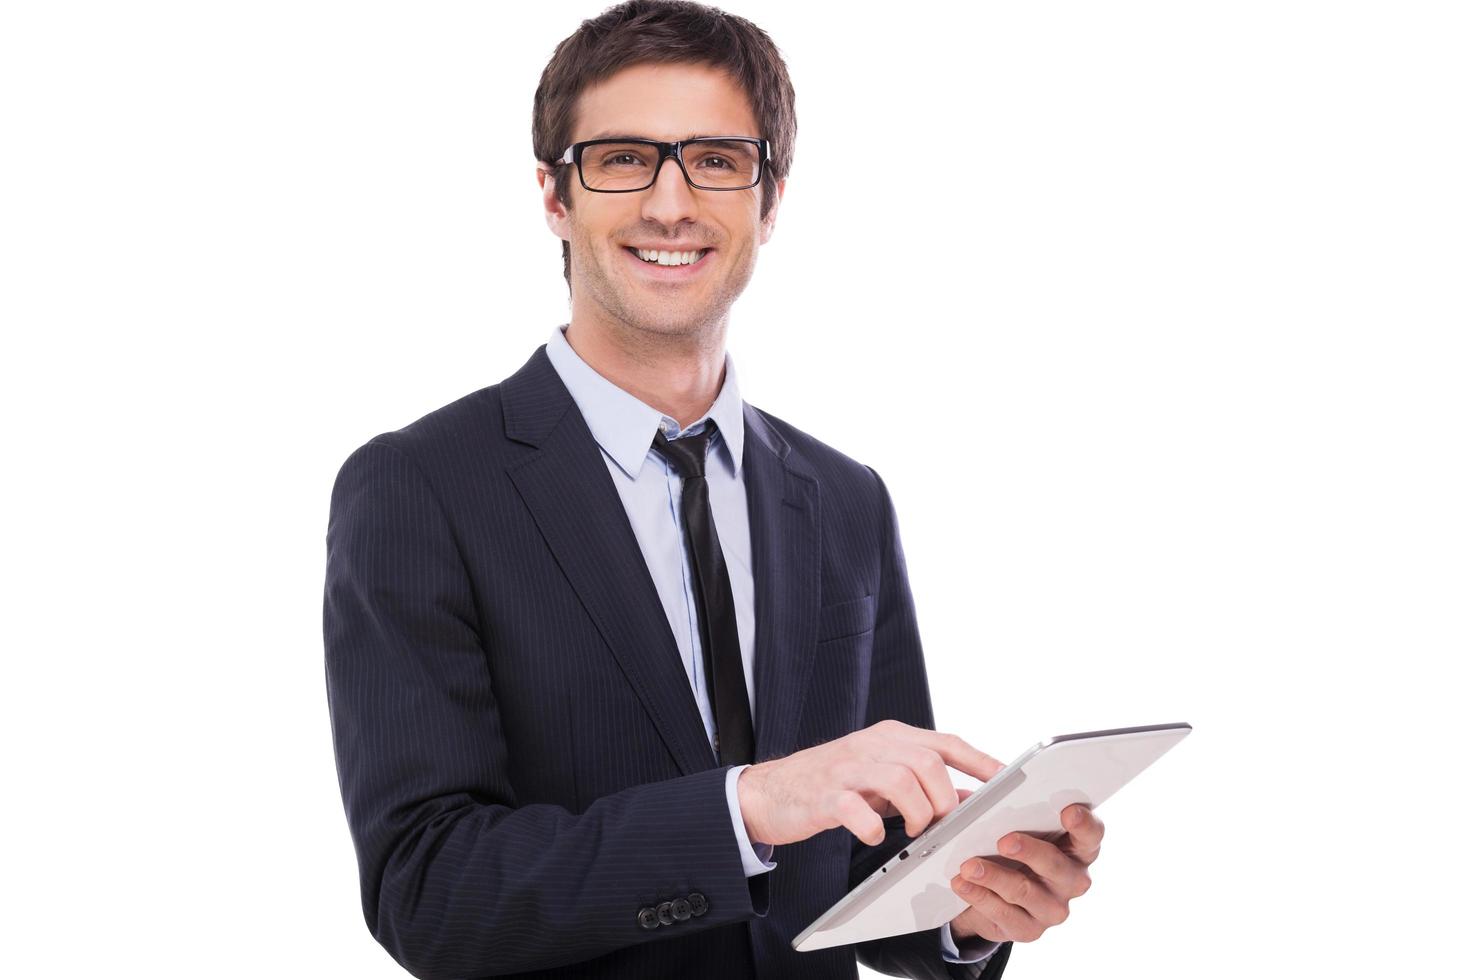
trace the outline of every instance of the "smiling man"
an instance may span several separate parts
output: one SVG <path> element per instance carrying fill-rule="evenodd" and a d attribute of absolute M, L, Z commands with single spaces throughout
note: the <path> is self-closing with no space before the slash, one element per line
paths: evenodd
<path fill-rule="evenodd" d="M 697 64 L 652 64 L 633 65 L 582 90 L 567 152 L 537 171 L 545 195 L 547 223 L 569 248 L 572 315 L 566 336 L 579 351 L 638 363 L 650 359 L 700 369 L 697 378 L 685 378 L 703 404 L 680 405 L 687 421 L 710 404 L 706 394 L 718 390 L 729 309 L 753 275 L 758 247 L 770 239 L 784 182 L 767 163 L 769 146 L 738 83 L 725 72 Z M 663 168 L 658 145 L 621 139 L 687 141 L 695 131 L 707 134 L 679 145 L 679 155 Z M 771 172 L 765 207 L 761 207 L 763 168 Z M 662 371 L 656 371 L 657 388 L 667 387 Z"/>
<path fill-rule="evenodd" d="M 941 928 L 800 954 L 791 938 L 959 800 L 947 767 L 988 780 L 1002 763 L 935 726 L 894 507 L 877 473 L 741 399 L 725 342 L 730 312 L 774 230 L 796 134 L 793 90 L 776 46 L 752 23 L 699 4 L 639 0 L 590 19 L 558 46 L 535 94 L 533 138 L 546 221 L 561 242 L 572 314 L 514 375 L 361 445 L 342 466 L 332 492 L 324 614 L 327 686 L 341 789 L 358 858 L 364 913 L 373 937 L 416 976 L 854 978 L 857 961 L 898 977 L 1000 977 L 1015 940 L 1030 941 L 1065 918 L 1099 852 L 1103 825 L 1081 805 L 1062 814 L 1069 834 L 1054 843 L 1018 833 L 1000 841 L 1007 856 L 975 856 L 951 883 L 965 910 Z"/>

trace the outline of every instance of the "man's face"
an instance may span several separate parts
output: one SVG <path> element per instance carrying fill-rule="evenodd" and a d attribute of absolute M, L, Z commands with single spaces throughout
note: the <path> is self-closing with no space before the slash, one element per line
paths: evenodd
<path fill-rule="evenodd" d="M 558 169 L 554 178 L 540 175 L 547 221 L 553 232 L 570 242 L 573 320 L 596 320 L 611 330 L 721 339 L 728 310 L 752 277 L 758 248 L 772 235 L 779 199 L 762 222 L 760 215 L 761 187 L 732 191 L 699 190 L 689 186 L 675 160 L 669 158 L 660 169 L 653 187 L 628 193 L 596 193 L 583 188 L 573 164 Z M 609 136 L 632 136 L 669 141 L 698 136 L 760 136 L 751 106 L 739 85 L 723 73 L 701 65 L 634 65 L 582 93 L 570 143 Z M 692 266 L 667 267 L 641 259 L 632 249 L 709 250 Z M 554 179 L 570 182 L 572 207 L 564 210 L 554 196 Z M 783 179 L 776 188 L 783 195 Z"/>

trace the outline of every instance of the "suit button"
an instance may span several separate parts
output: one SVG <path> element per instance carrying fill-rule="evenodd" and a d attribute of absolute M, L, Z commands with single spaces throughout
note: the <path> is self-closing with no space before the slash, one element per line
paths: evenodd
<path fill-rule="evenodd" d="M 672 901 L 671 906 L 671 911 L 675 920 L 682 921 L 687 920 L 691 915 L 690 903 L 686 899 L 680 898 Z"/>
<path fill-rule="evenodd" d="M 671 907 L 671 902 L 664 902 L 656 907 L 656 914 L 660 923 L 664 925 L 672 925 L 675 920 L 672 914 Z"/>
<path fill-rule="evenodd" d="M 689 907 L 692 915 L 696 917 L 701 916 L 707 911 L 708 905 L 706 897 L 700 893 L 695 892 L 690 894 L 688 898 Z"/>
<path fill-rule="evenodd" d="M 638 919 L 640 926 L 646 929 L 656 929 L 660 924 L 657 912 L 653 907 L 643 907 L 638 914 Z"/>

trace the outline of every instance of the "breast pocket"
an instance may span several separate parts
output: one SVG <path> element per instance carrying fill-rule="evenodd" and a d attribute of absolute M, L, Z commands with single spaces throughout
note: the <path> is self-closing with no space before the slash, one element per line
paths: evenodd
<path fill-rule="evenodd" d="M 875 627 L 876 597 L 870 595 L 855 599 L 841 601 L 824 606 L 819 610 L 817 644 L 833 640 L 856 636 L 870 631 Z"/>
<path fill-rule="evenodd" d="M 835 602 L 820 608 L 814 662 L 798 733 L 798 749 L 826 742 L 850 733 L 859 727 L 866 701 L 875 631 L 876 596 L 868 596 Z"/>

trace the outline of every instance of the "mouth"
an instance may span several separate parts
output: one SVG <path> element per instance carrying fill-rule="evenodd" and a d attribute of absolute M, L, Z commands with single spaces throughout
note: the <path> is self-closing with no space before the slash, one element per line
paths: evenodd
<path fill-rule="evenodd" d="M 712 248 L 678 251 L 659 251 L 623 246 L 623 250 L 630 262 L 640 267 L 641 274 L 655 281 L 680 281 L 697 277 L 711 262 Z"/>

